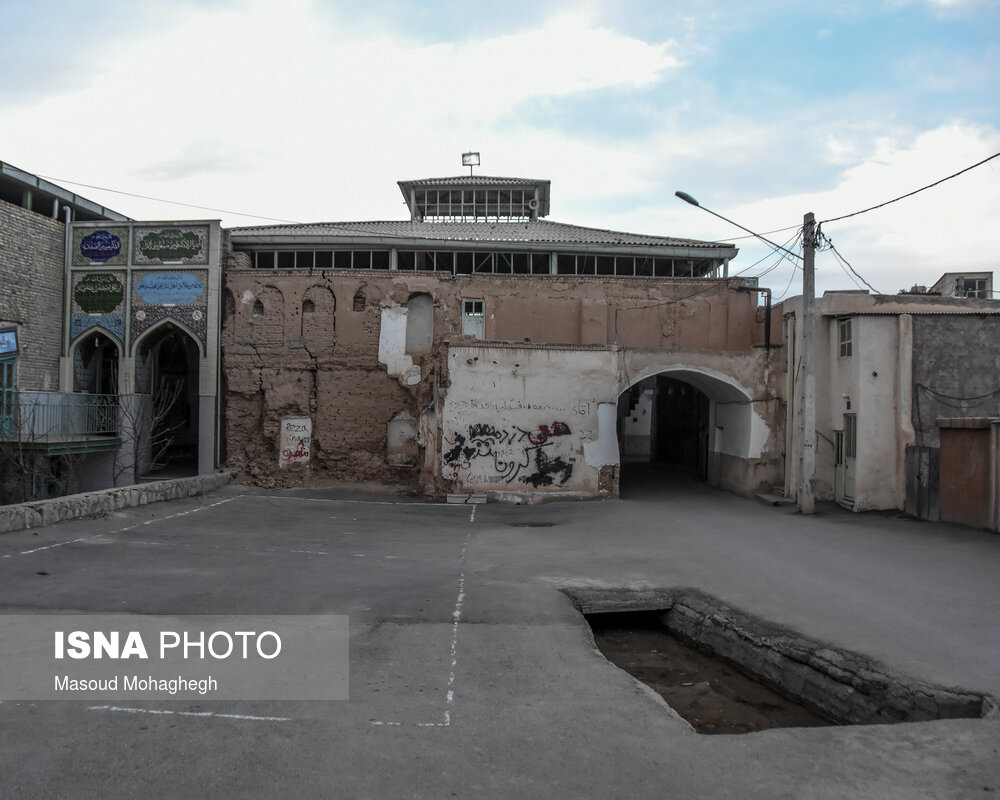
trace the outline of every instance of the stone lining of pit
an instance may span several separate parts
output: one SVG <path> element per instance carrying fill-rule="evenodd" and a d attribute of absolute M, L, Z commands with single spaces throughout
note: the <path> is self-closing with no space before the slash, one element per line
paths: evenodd
<path fill-rule="evenodd" d="M 898 674 L 873 658 L 824 643 L 739 610 L 694 588 L 631 590 L 583 588 L 563 588 L 582 614 L 636 611 L 658 611 L 665 630 L 682 641 L 727 662 L 766 685 L 842 724 L 879 724 L 959 718 L 979 718 L 998 715 L 998 701 L 987 694 L 938 686 Z"/>

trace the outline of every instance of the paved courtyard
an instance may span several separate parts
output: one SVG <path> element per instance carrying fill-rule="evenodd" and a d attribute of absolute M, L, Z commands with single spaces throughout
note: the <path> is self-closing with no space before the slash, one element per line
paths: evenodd
<path fill-rule="evenodd" d="M 110 612 L 136 614 L 345 614 L 350 616 L 351 700 L 304 703 L 214 701 L 121 707 L 74 700 L 0 703 L 0 798 L 268 797 L 379 798 L 989 798 L 1000 792 L 1000 718 L 889 725 L 785 729 L 735 736 L 700 736 L 642 686 L 597 653 L 589 629 L 563 590 L 575 588 L 697 588 L 751 614 L 874 658 L 915 679 L 1000 696 L 1000 536 L 892 515 L 857 515 L 826 505 L 812 519 L 685 482 L 613 501 L 535 505 L 447 505 L 352 489 L 269 491 L 232 486 L 208 495 L 0 537 L 0 612 Z"/>

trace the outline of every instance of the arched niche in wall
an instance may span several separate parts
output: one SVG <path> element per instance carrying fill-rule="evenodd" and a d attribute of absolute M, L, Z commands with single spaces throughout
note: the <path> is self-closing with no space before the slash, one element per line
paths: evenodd
<path fill-rule="evenodd" d="M 434 316 L 433 298 L 430 294 L 422 293 L 413 295 L 409 300 L 407 306 L 405 353 L 409 355 L 421 355 L 431 353 L 433 348 Z"/>
<path fill-rule="evenodd" d="M 300 308 L 300 327 L 299 334 L 307 347 L 327 347 L 336 341 L 336 297 L 330 289 L 324 286 L 315 285 L 308 288 L 304 294 Z"/>

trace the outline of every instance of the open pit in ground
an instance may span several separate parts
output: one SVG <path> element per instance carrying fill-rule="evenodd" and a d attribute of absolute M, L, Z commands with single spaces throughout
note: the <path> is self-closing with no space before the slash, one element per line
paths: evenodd
<path fill-rule="evenodd" d="M 955 718 L 980 718 L 997 712 L 996 700 L 986 694 L 938 686 L 904 676 L 872 658 L 827 644 L 752 616 L 695 589 L 633 590 L 579 588 L 565 590 L 591 625 L 598 648 L 611 661 L 657 692 L 700 733 L 744 733 L 767 728 L 846 724 L 881 724 Z"/>

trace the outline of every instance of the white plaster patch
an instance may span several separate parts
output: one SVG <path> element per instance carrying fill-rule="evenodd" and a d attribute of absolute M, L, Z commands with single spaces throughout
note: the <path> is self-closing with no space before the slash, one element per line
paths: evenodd
<path fill-rule="evenodd" d="M 249 305 L 253 303 L 255 298 L 252 292 L 248 289 L 243 292 L 241 299 L 241 303 L 244 305 Z"/>
<path fill-rule="evenodd" d="M 414 364 L 412 359 L 406 352 L 407 310 L 397 306 L 382 309 L 379 337 L 378 361 L 386 366 L 388 374 L 398 378 L 406 385 L 417 385 L 421 378 L 420 368 Z"/>
<path fill-rule="evenodd" d="M 617 403 L 599 403 L 598 408 L 598 439 L 584 442 L 583 446 L 585 462 L 596 469 L 610 465 L 617 465 L 620 461 L 619 447 L 617 433 Z"/>

